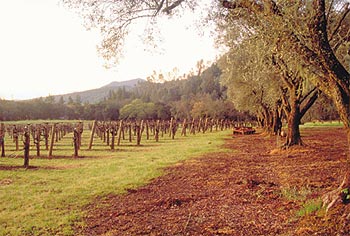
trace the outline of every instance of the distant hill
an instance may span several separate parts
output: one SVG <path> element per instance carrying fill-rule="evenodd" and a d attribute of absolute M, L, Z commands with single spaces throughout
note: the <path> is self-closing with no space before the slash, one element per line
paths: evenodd
<path fill-rule="evenodd" d="M 64 101 L 68 101 L 69 97 L 70 97 L 74 100 L 78 97 L 80 97 L 81 102 L 96 103 L 101 101 L 108 96 L 109 92 L 112 91 L 116 90 L 119 88 L 123 88 L 123 86 L 126 90 L 130 90 L 134 88 L 137 84 L 146 81 L 142 79 L 132 79 L 134 80 L 123 81 L 119 82 L 115 81 L 108 84 L 99 88 L 83 91 L 59 95 L 54 95 L 52 96 L 56 99 L 54 100 L 57 101 L 62 97 L 63 97 Z"/>

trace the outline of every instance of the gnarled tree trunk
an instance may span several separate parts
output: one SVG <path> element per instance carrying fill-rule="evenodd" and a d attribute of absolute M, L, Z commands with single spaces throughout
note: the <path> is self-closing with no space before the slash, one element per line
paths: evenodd
<path fill-rule="evenodd" d="M 302 145 L 302 139 L 301 141 L 300 131 L 299 127 L 301 118 L 300 108 L 298 102 L 299 101 L 294 100 L 291 105 L 290 108 L 291 108 L 287 119 L 288 123 L 287 138 L 285 145 L 285 146 Z"/>

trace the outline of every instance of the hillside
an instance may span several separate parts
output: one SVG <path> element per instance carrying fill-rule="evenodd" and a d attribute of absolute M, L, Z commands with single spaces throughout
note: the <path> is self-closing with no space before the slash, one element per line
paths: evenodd
<path fill-rule="evenodd" d="M 74 100 L 78 97 L 80 97 L 80 101 L 83 103 L 87 102 L 90 103 L 96 103 L 103 100 L 103 99 L 107 97 L 110 91 L 113 91 L 123 87 L 127 90 L 129 90 L 133 88 L 139 83 L 145 81 L 142 79 L 132 79 L 134 80 L 123 81 L 119 82 L 115 81 L 108 84 L 99 88 L 83 91 L 59 95 L 54 95 L 55 101 L 58 101 L 62 96 L 64 100 L 64 101 L 68 101 L 69 97 L 70 97 Z"/>

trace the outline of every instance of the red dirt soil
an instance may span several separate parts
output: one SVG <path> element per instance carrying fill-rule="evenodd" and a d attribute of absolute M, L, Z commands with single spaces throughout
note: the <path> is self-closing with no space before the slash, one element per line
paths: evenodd
<path fill-rule="evenodd" d="M 347 149 L 346 135 L 343 129 L 339 128 L 302 129 L 302 135 L 304 146 L 283 151 L 275 150 L 277 142 L 283 142 L 275 137 L 267 137 L 261 134 L 247 135 L 237 135 L 233 137 L 227 137 L 225 146 L 232 151 L 224 153 L 215 153 L 206 155 L 200 158 L 189 160 L 167 169 L 164 176 L 154 179 L 150 184 L 135 190 L 128 190 L 128 194 L 120 195 L 112 195 L 98 199 L 86 208 L 87 214 L 84 227 L 76 227 L 76 235 L 337 235 L 350 235 L 350 220 L 345 218 L 350 212 L 349 205 L 337 206 L 325 215 L 323 210 L 300 216 L 297 213 L 307 201 L 319 199 L 322 195 L 337 188 L 342 179 L 341 170 L 346 161 Z"/>

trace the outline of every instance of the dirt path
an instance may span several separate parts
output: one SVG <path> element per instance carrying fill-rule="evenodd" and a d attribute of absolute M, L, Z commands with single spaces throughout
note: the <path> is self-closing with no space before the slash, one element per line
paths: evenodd
<path fill-rule="evenodd" d="M 343 229 L 337 229 L 331 224 L 338 220 L 336 215 L 330 219 L 320 218 L 313 214 L 303 217 L 297 216 L 297 212 L 308 199 L 315 199 L 331 189 L 335 188 L 340 181 L 338 177 L 339 170 L 346 157 L 346 138 L 343 129 L 333 128 L 329 130 L 323 129 L 309 129 L 303 132 L 303 139 L 307 146 L 282 152 L 271 152 L 276 146 L 276 138 L 268 138 L 258 134 L 254 135 L 227 137 L 226 146 L 232 151 L 207 155 L 201 158 L 185 162 L 168 169 L 167 174 L 154 180 L 148 185 L 136 190 L 130 190 L 128 194 L 121 196 L 109 196 L 99 204 L 106 207 L 96 209 L 95 204 L 88 206 L 88 215 L 86 219 L 86 227 L 77 229 L 77 234 L 94 235 L 308 235 L 316 232 L 320 235 L 337 232 L 350 232 L 348 222 L 345 222 Z"/>

